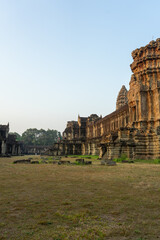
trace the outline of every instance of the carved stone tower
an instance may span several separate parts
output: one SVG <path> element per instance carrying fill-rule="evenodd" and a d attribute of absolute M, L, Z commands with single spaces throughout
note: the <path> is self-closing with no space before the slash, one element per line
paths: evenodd
<path fill-rule="evenodd" d="M 136 50 L 132 52 L 133 62 L 130 66 L 133 73 L 131 77 L 130 88 L 128 94 L 129 113 L 130 125 L 137 128 L 147 130 L 156 129 L 160 124 L 160 39 L 155 40 L 157 41 L 152 41 L 147 45 Z"/>

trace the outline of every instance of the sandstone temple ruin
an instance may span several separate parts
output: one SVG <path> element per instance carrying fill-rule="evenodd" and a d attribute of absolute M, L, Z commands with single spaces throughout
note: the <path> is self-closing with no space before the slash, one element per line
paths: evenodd
<path fill-rule="evenodd" d="M 63 140 L 62 140 L 49 149 L 49 154 L 56 155 L 81 154 L 87 154 L 98 155 L 105 159 L 110 159 L 119 158 L 123 154 L 132 159 L 151 159 L 160 158 L 160 38 L 155 41 L 152 41 L 144 47 L 137 49 L 132 52 L 133 62 L 130 66 L 133 73 L 131 77 L 129 91 L 123 85 L 117 97 L 116 110 L 110 114 L 102 118 L 94 114 L 88 117 L 82 117 L 78 116 L 78 121 L 69 121 L 65 130 L 63 133 Z"/>
<path fill-rule="evenodd" d="M 9 124 L 5 125 L 0 125 L 0 156 L 6 156 L 17 155 L 21 155 L 23 144 L 20 142 L 16 140 L 16 135 L 9 133 Z"/>

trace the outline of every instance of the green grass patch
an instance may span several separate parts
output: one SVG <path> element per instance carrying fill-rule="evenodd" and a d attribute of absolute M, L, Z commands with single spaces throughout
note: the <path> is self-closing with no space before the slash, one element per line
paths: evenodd
<path fill-rule="evenodd" d="M 160 159 L 149 159 L 145 160 L 139 159 L 134 160 L 135 162 L 140 163 L 154 164 L 160 164 Z"/>
<path fill-rule="evenodd" d="M 94 160 L 98 159 L 99 156 L 97 155 L 68 155 L 68 158 L 83 158 L 81 159 L 85 158 L 90 159 L 96 159 Z"/>
<path fill-rule="evenodd" d="M 142 159 L 135 159 L 134 162 L 140 163 L 155 164 L 160 164 L 160 159 L 144 159 L 146 160 Z M 120 163 L 124 161 L 128 161 L 132 160 L 126 157 L 128 156 L 124 154 L 122 154 L 120 158 L 118 158 L 114 159 L 115 162 Z"/>

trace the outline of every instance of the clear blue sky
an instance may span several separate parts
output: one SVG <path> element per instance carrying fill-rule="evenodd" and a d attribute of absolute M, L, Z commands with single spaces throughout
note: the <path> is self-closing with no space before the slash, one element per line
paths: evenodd
<path fill-rule="evenodd" d="M 88 116 L 93 113 L 101 114 L 104 116 L 115 110 L 116 99 L 118 92 L 123 84 L 128 88 L 131 74 L 130 65 L 132 61 L 131 52 L 135 49 L 147 44 L 153 39 L 160 38 L 160 1 L 136 0 L 132 1 L 124 0 L 30 0 L 0 0 L 0 86 L 1 90 L 0 97 L 0 124 L 5 124 L 10 123 L 10 130 L 21 133 L 28 128 L 38 128 L 64 130 L 67 120 L 76 120 L 78 115 L 83 116 Z"/>

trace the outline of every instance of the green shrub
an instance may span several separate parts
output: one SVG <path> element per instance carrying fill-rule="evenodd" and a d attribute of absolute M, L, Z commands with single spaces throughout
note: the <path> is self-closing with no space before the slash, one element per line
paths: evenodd
<path fill-rule="evenodd" d="M 113 160 L 116 162 L 121 162 L 125 160 L 129 160 L 128 159 L 126 154 L 121 154 L 121 157 Z"/>
<path fill-rule="evenodd" d="M 154 162 L 154 164 L 160 164 L 160 159 L 155 159 Z"/>

